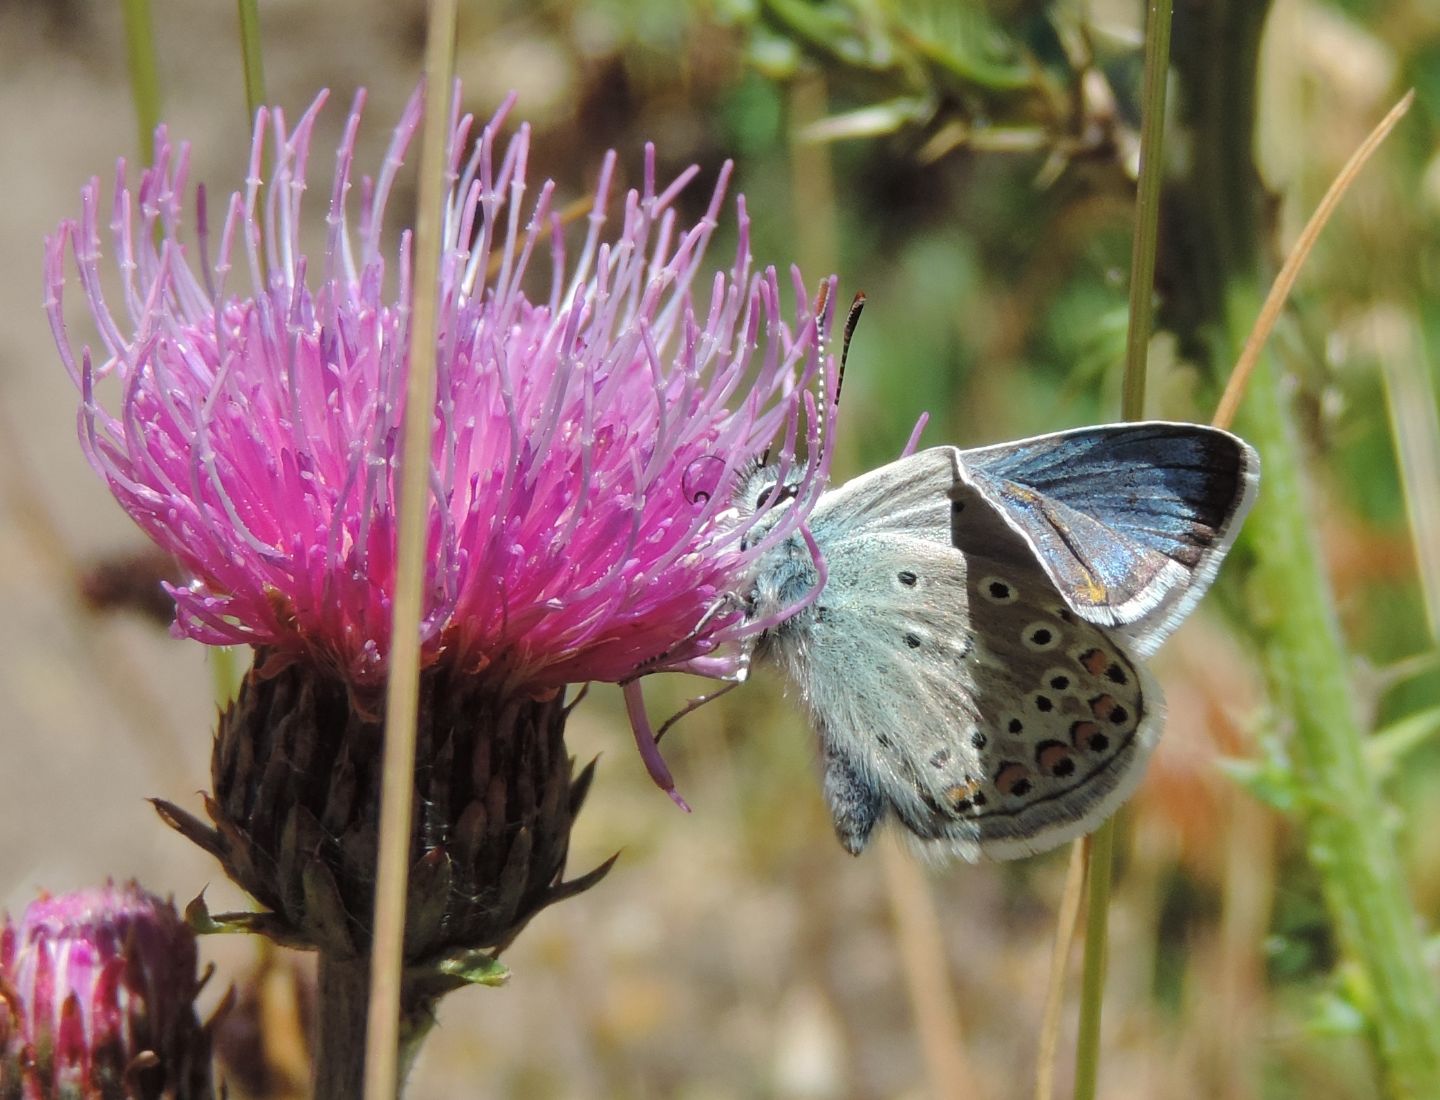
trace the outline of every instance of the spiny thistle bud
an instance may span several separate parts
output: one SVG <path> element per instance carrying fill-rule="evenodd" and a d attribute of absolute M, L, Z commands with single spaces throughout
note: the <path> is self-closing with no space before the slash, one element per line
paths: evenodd
<path fill-rule="evenodd" d="M 171 906 L 132 883 L 43 897 L 29 905 L 17 926 L 7 918 L 0 933 L 0 1098 L 7 1100 L 160 1100 L 200 1100 L 211 1097 L 209 1037 L 196 1016 L 193 1002 L 198 991 L 195 937 Z"/>
<path fill-rule="evenodd" d="M 440 666 L 422 676 L 405 952 L 414 979 L 437 991 L 464 982 L 475 950 L 504 948 L 542 907 L 589 887 L 609 869 L 608 862 L 576 880 L 562 882 L 571 826 L 591 780 L 590 766 L 574 777 L 563 739 L 566 710 L 559 692 L 540 700 L 498 694 L 487 681 Z M 157 804 L 170 822 L 219 858 L 232 878 L 270 910 L 252 925 L 285 943 L 319 948 L 338 958 L 363 959 L 370 947 L 369 919 L 374 907 L 374 839 L 378 831 L 382 725 L 341 680 L 293 664 L 273 673 L 253 671 L 222 719 L 212 764 L 214 830 L 168 803 Z"/>

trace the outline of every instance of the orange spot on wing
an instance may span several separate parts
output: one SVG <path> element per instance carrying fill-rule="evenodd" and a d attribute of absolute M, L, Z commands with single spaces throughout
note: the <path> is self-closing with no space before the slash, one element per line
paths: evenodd
<path fill-rule="evenodd" d="M 1119 704 L 1115 698 L 1108 694 L 1103 694 L 1090 700 L 1090 709 L 1096 717 L 1103 720 L 1108 719 Z"/>
<path fill-rule="evenodd" d="M 1099 724 L 1089 721 L 1078 721 L 1073 724 L 1070 732 L 1073 743 L 1080 747 L 1085 747 L 1088 739 L 1100 730 Z"/>
<path fill-rule="evenodd" d="M 1009 795 L 1013 792 L 1022 784 L 1028 787 L 1029 771 L 1024 765 L 1013 762 L 1006 762 L 995 775 L 995 786 L 1002 795 Z"/>

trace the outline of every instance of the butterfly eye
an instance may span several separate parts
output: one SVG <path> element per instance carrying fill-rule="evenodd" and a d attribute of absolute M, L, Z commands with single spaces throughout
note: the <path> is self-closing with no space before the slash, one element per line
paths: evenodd
<path fill-rule="evenodd" d="M 778 490 L 775 500 L 776 505 L 795 498 L 798 494 L 797 486 L 777 483 L 765 487 L 760 492 L 757 497 L 755 506 L 757 510 L 765 507 L 772 495 Z"/>

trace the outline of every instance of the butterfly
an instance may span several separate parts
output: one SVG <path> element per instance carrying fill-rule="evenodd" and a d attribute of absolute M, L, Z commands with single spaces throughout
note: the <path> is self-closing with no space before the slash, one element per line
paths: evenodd
<path fill-rule="evenodd" d="M 896 818 L 925 854 L 1004 860 L 1044 851 L 1095 829 L 1137 785 L 1164 721 L 1161 691 L 1143 663 L 1188 614 L 1213 580 L 1257 493 L 1260 461 L 1253 448 L 1229 432 L 1190 423 L 1137 422 L 1076 429 L 978 449 L 935 447 L 902 458 L 823 493 L 810 517 L 808 543 L 798 532 L 760 557 L 745 595 L 747 615 L 771 618 L 823 582 L 818 598 L 759 636 L 753 656 L 779 667 L 803 701 L 819 737 L 826 797 L 841 844 L 858 855 L 882 820 Z M 736 489 L 735 507 L 761 522 L 788 505 L 775 467 L 754 470 Z"/>

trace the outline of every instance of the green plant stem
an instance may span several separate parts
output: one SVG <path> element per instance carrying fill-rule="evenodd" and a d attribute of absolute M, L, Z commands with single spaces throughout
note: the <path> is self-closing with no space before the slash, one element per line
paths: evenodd
<path fill-rule="evenodd" d="M 1166 90 L 1172 18 L 1172 0 L 1150 0 L 1148 6 L 1142 94 L 1143 111 L 1139 158 L 1139 177 L 1132 254 L 1126 357 L 1122 394 L 1122 416 L 1129 421 L 1144 417 L 1147 351 L 1151 334 L 1152 304 L 1163 170 L 1163 144 Z"/>
<path fill-rule="evenodd" d="M 266 99 L 259 17 L 256 0 L 237 0 L 237 8 L 241 47 L 248 125 L 253 126 Z M 270 180 L 271 156 L 268 143 L 261 148 L 260 174 L 261 180 Z M 267 255 L 262 249 L 259 258 L 262 277 L 268 286 L 269 266 Z"/>
<path fill-rule="evenodd" d="M 1307 849 L 1346 957 L 1358 966 L 1361 1008 L 1366 1013 L 1389 1095 L 1410 1100 L 1440 1096 L 1440 999 L 1423 955 L 1421 938 L 1389 821 L 1388 809 L 1366 760 L 1344 641 L 1336 618 L 1305 495 L 1302 459 L 1277 369 L 1263 356 L 1253 380 L 1243 425 L 1264 459 L 1264 490 L 1249 524 L 1257 558 L 1253 583 L 1269 612 L 1265 651 L 1267 674 L 1279 709 L 1295 723 L 1291 743 Z M 1251 285 L 1239 283 L 1232 291 L 1234 334 L 1253 317 L 1259 298 Z"/>
<path fill-rule="evenodd" d="M 153 164 L 154 132 L 159 123 L 160 111 L 160 95 L 157 60 L 149 0 L 125 0 L 123 9 L 129 74 L 136 117 L 139 147 L 144 164 Z"/>
<path fill-rule="evenodd" d="M 266 99 L 259 18 L 256 0 L 237 0 L 247 109 L 249 118 L 253 122 L 257 112 Z"/>
<path fill-rule="evenodd" d="M 1078 1100 L 1094 1100 L 1098 1084 L 1100 1027 L 1107 959 L 1108 913 L 1115 832 L 1113 816 L 1089 838 L 1090 850 L 1086 923 L 1086 938 L 1081 991 L 1081 1010 L 1077 1043 L 1074 1097 Z"/>
<path fill-rule="evenodd" d="M 1122 388 L 1122 418 L 1132 420 L 1143 418 L 1147 359 L 1150 336 L 1163 166 L 1163 139 L 1172 9 L 1171 0 L 1150 0 L 1147 10 L 1138 187 L 1132 257 L 1125 369 Z M 1098 1084 L 1100 1031 L 1107 950 L 1108 911 L 1116 827 L 1112 816 L 1093 834 L 1088 879 L 1088 901 L 1074 1096 L 1078 1100 L 1093 1100 Z"/>

